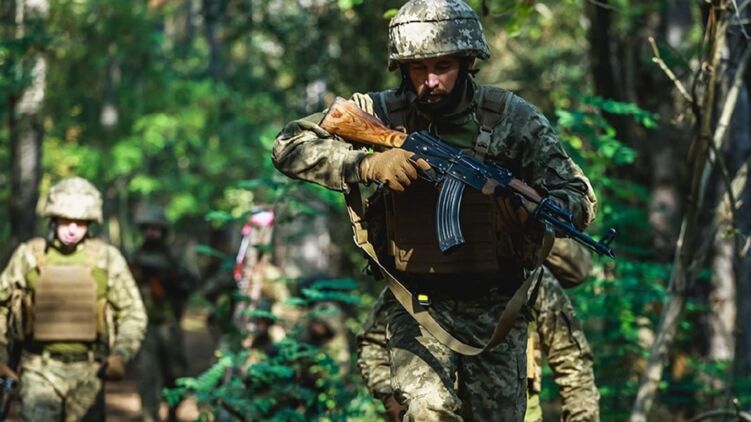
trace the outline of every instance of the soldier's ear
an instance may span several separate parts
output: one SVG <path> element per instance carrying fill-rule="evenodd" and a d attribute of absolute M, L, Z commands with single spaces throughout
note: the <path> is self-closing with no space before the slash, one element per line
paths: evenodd
<path fill-rule="evenodd" d="M 462 65 L 470 75 L 474 76 L 478 73 L 479 69 L 478 70 L 475 66 L 477 62 L 477 58 L 469 56 L 471 57 L 465 57 L 463 60 Z"/>

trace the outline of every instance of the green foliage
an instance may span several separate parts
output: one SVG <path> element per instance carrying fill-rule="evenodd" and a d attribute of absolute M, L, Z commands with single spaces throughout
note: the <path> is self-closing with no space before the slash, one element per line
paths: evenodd
<path fill-rule="evenodd" d="M 287 337 L 262 349 L 242 347 L 242 343 L 254 337 L 254 332 L 240 330 L 226 333 L 222 346 L 217 352 L 218 359 L 210 368 L 196 378 L 179 378 L 176 388 L 165 390 L 165 396 L 170 403 L 178 403 L 188 395 L 194 397 L 202 412 L 202 419 L 217 418 L 224 420 L 261 421 L 291 421 L 324 420 L 332 421 L 373 420 L 379 408 L 365 390 L 358 384 L 348 368 L 341 367 L 352 363 L 336 362 L 331 354 L 341 352 L 308 337 L 307 325 L 314 319 L 328 321 L 342 317 L 340 312 L 334 312 L 334 308 L 319 308 L 312 306 L 323 301 L 357 306 L 359 302 L 352 292 L 360 286 L 352 279 L 315 279 L 302 282 L 301 296 L 289 300 L 307 313 L 288 333 Z M 247 318 L 260 318 L 287 326 L 292 323 L 266 310 L 249 308 L 243 312 Z M 234 325 L 232 319 L 235 312 L 225 310 L 216 314 L 225 319 L 225 323 Z M 233 304 L 247 303 L 250 299 L 235 292 Z"/>

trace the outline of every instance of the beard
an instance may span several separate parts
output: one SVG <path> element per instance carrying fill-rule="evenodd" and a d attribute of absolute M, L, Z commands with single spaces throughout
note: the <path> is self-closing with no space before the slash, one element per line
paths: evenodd
<path fill-rule="evenodd" d="M 468 74 L 465 70 L 461 70 L 457 78 L 456 82 L 452 91 L 447 93 L 442 90 L 425 91 L 422 96 L 416 96 L 415 103 L 417 109 L 433 118 L 445 116 L 452 114 L 457 111 L 457 108 L 462 102 L 467 93 L 469 79 Z M 430 95 L 440 97 L 436 100 L 429 100 Z"/>

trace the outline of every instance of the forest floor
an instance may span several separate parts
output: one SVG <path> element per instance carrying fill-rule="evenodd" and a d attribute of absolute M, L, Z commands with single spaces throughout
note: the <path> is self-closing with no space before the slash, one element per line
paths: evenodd
<path fill-rule="evenodd" d="M 194 376 L 199 374 L 209 367 L 212 361 L 216 343 L 208 331 L 206 324 L 206 309 L 188 309 L 183 319 L 182 324 L 185 334 L 185 345 L 188 361 L 188 376 Z M 130 370 L 127 378 L 121 382 L 109 382 L 106 388 L 107 422 L 133 422 L 140 421 L 141 414 L 140 409 L 140 400 L 137 389 L 137 374 L 135 370 Z M 178 417 L 180 421 L 192 421 L 197 419 L 199 415 L 195 402 L 190 399 L 182 402 L 178 409 Z M 163 403 L 160 414 L 165 421 L 167 414 L 167 405 Z"/>

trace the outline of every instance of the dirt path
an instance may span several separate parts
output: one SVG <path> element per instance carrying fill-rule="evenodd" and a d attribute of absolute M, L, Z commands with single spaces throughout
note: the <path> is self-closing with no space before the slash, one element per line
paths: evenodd
<path fill-rule="evenodd" d="M 206 312 L 201 310 L 189 310 L 184 317 L 182 324 L 185 331 L 185 338 L 189 369 L 189 377 L 199 374 L 209 366 L 213 358 L 213 353 L 216 345 L 206 327 Z M 135 371 L 131 370 L 128 377 L 123 382 L 111 382 L 106 386 L 107 422 L 133 422 L 140 421 L 141 414 L 140 409 L 140 399 L 138 395 Z M 192 400 L 187 400 L 181 404 L 178 410 L 178 418 L 182 421 L 192 421 L 198 418 L 199 414 L 195 404 Z M 167 415 L 167 407 L 163 403 L 160 415 L 165 419 Z"/>
<path fill-rule="evenodd" d="M 187 375 L 194 376 L 207 369 L 213 359 L 213 355 L 216 345 L 206 326 L 206 311 L 191 309 L 186 314 L 182 323 L 185 333 L 185 340 L 189 367 Z M 129 368 L 127 378 L 120 382 L 108 382 L 106 388 L 107 422 L 136 422 L 141 420 L 140 399 L 138 395 L 136 379 L 137 375 L 133 368 Z M 192 421 L 197 419 L 199 415 L 195 402 L 188 400 L 181 404 L 178 410 L 178 417 L 180 421 Z M 16 400 L 12 406 L 8 421 L 18 421 L 19 404 Z M 167 407 L 163 404 L 161 411 L 162 418 L 166 419 L 167 413 Z"/>

